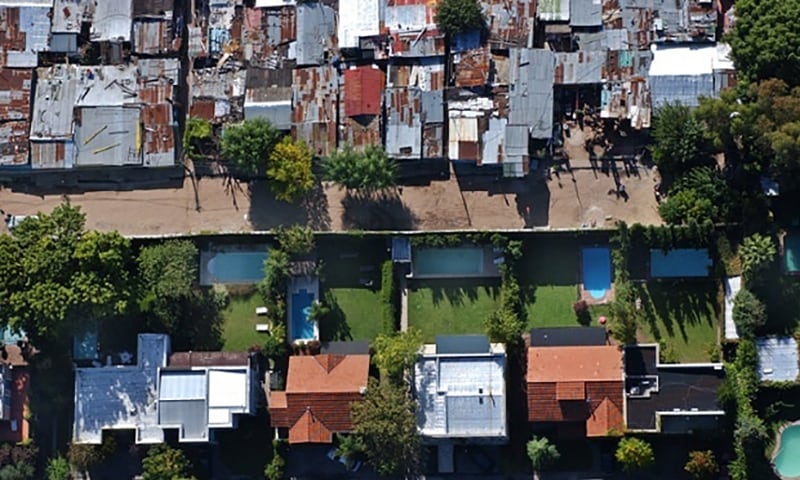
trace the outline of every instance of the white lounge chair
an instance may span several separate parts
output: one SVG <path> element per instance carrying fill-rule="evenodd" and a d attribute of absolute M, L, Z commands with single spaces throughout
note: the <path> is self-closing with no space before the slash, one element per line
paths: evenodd
<path fill-rule="evenodd" d="M 270 331 L 270 327 L 269 324 L 262 323 L 260 324 L 256 324 L 255 328 L 257 332 L 268 332 Z"/>
<path fill-rule="evenodd" d="M 256 308 L 256 315 L 258 316 L 262 316 L 267 315 L 268 311 L 268 308 L 264 306 L 262 306 Z"/>

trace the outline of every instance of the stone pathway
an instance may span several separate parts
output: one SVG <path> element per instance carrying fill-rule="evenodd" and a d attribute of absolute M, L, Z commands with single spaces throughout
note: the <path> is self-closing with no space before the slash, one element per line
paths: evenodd
<path fill-rule="evenodd" d="M 401 295 L 400 328 L 401 331 L 406 331 L 408 328 L 408 295 L 407 280 L 405 276 L 402 276 L 400 283 Z"/>

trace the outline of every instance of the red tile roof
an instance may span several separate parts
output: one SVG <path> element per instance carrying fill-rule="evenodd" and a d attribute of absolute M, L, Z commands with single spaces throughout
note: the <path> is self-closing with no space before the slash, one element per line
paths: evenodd
<path fill-rule="evenodd" d="M 622 354 L 615 346 L 584 346 L 580 347 L 530 347 L 528 353 L 527 389 L 529 422 L 585 422 L 587 436 L 607 435 L 610 430 L 622 430 L 623 389 Z"/>
<path fill-rule="evenodd" d="M 377 66 L 359 66 L 361 67 L 351 68 L 345 71 L 344 87 L 345 113 L 349 117 L 363 115 L 379 115 L 381 108 L 381 101 L 385 80 L 385 75 Z"/>
<path fill-rule="evenodd" d="M 314 356 L 290 356 L 285 392 L 270 392 L 269 407 L 273 427 L 290 428 L 289 443 L 330 443 L 332 434 L 336 432 L 348 432 L 352 430 L 350 403 L 362 400 L 362 393 L 367 386 L 369 371 L 369 355 L 318 355 Z"/>

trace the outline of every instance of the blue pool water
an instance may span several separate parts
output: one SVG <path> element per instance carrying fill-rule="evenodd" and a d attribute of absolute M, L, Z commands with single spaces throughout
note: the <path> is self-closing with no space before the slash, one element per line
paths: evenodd
<path fill-rule="evenodd" d="M 480 247 L 463 247 L 461 248 L 424 248 L 416 250 L 414 258 L 414 271 L 417 276 L 450 276 L 479 275 L 483 273 L 484 250 Z"/>
<path fill-rule="evenodd" d="M 779 451 L 773 462 L 775 469 L 780 476 L 786 478 L 793 478 L 800 477 L 800 425 L 793 425 L 784 429 L 782 433 L 781 432 Z"/>
<path fill-rule="evenodd" d="M 784 239 L 784 257 L 786 269 L 787 272 L 794 273 L 800 272 L 800 235 L 795 233 L 793 234 L 787 234 Z"/>
<path fill-rule="evenodd" d="M 231 251 L 229 252 L 218 252 L 208 260 L 206 267 L 210 277 L 211 283 L 238 283 L 243 284 L 256 283 L 264 278 L 264 262 L 269 254 L 265 251 Z"/>
<path fill-rule="evenodd" d="M 592 298 L 597 299 L 603 299 L 611 285 L 611 268 L 610 249 L 606 247 L 587 247 L 582 250 L 582 278 L 584 290 L 588 291 Z"/>
<path fill-rule="evenodd" d="M 309 319 L 314 298 L 313 294 L 304 289 L 302 289 L 297 292 L 292 294 L 291 299 L 292 306 L 291 309 L 291 330 L 290 332 L 291 340 L 304 339 L 311 339 L 315 338 L 315 330 L 313 321 Z"/>
<path fill-rule="evenodd" d="M 709 276 L 712 261 L 710 257 L 707 249 L 676 249 L 665 251 L 658 249 L 650 250 L 650 267 L 651 277 L 666 278 L 693 277 L 705 277 Z"/>

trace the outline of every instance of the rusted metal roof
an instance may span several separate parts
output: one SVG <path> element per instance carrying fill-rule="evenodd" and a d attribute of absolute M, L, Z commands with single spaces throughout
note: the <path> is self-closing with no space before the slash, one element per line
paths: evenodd
<path fill-rule="evenodd" d="M 484 47 L 465 51 L 458 54 L 454 55 L 455 83 L 456 87 L 479 87 L 487 84 L 490 70 L 490 61 L 491 57 L 488 47 Z"/>
<path fill-rule="evenodd" d="M 151 19 L 135 20 L 133 26 L 133 49 L 134 53 L 153 55 L 177 52 L 180 47 L 180 37 L 173 38 L 172 25 L 172 20 Z"/>
<path fill-rule="evenodd" d="M 325 157 L 335 150 L 337 134 L 336 128 L 338 85 L 337 73 L 334 67 L 329 65 L 314 67 L 298 68 L 293 71 L 293 89 L 292 134 L 294 138 L 303 139 L 310 145 L 316 155 Z"/>
<path fill-rule="evenodd" d="M 388 85 L 394 87 L 416 87 L 424 91 L 431 91 L 440 90 L 445 87 L 444 64 L 441 59 L 430 59 L 409 64 L 390 64 L 388 67 Z"/>
<path fill-rule="evenodd" d="M 24 165 L 28 163 L 28 134 L 30 126 L 28 120 L 17 120 L 0 122 L 0 165 L 4 166 L 15 165 Z"/>
<path fill-rule="evenodd" d="M 422 32 L 398 32 L 390 34 L 390 39 L 389 46 L 390 56 L 410 58 L 421 57 L 443 56 L 445 53 L 445 42 L 444 35 L 437 30 L 433 29 Z"/>
<path fill-rule="evenodd" d="M 346 116 L 375 115 L 379 115 L 381 108 L 381 99 L 385 81 L 385 74 L 375 65 L 369 66 L 361 66 L 347 69 L 344 73 L 344 89 L 345 111 Z"/>
<path fill-rule="evenodd" d="M 0 68 L 0 122 L 9 121 L 28 120 L 30 115 L 32 70 L 27 70 Z"/>
<path fill-rule="evenodd" d="M 555 83 L 569 85 L 601 83 L 602 73 L 607 59 L 606 52 L 600 51 L 580 51 L 574 52 L 556 52 Z"/>
<path fill-rule="evenodd" d="M 482 0 L 482 4 L 486 13 L 490 36 L 489 41 L 492 47 L 498 49 L 504 49 L 512 47 L 532 47 L 533 39 L 532 28 L 536 14 L 536 0 Z"/>
<path fill-rule="evenodd" d="M 386 153 L 393 158 L 404 159 L 423 159 L 442 158 L 444 154 L 444 130 L 443 119 L 444 109 L 443 90 L 429 91 L 422 91 L 417 88 L 388 88 L 385 93 L 386 111 Z"/>
<path fill-rule="evenodd" d="M 242 45 L 245 59 L 252 65 L 264 68 L 274 68 L 282 62 L 287 56 L 289 43 L 295 41 L 297 37 L 297 23 L 296 8 L 292 6 L 286 6 L 279 8 L 245 8 Z"/>
<path fill-rule="evenodd" d="M 35 68 L 38 63 L 38 52 L 49 50 L 50 23 L 49 16 L 49 8 L 27 6 L 19 7 L 8 7 L 0 6 L 0 67 L 4 66 L 22 68 Z"/>

